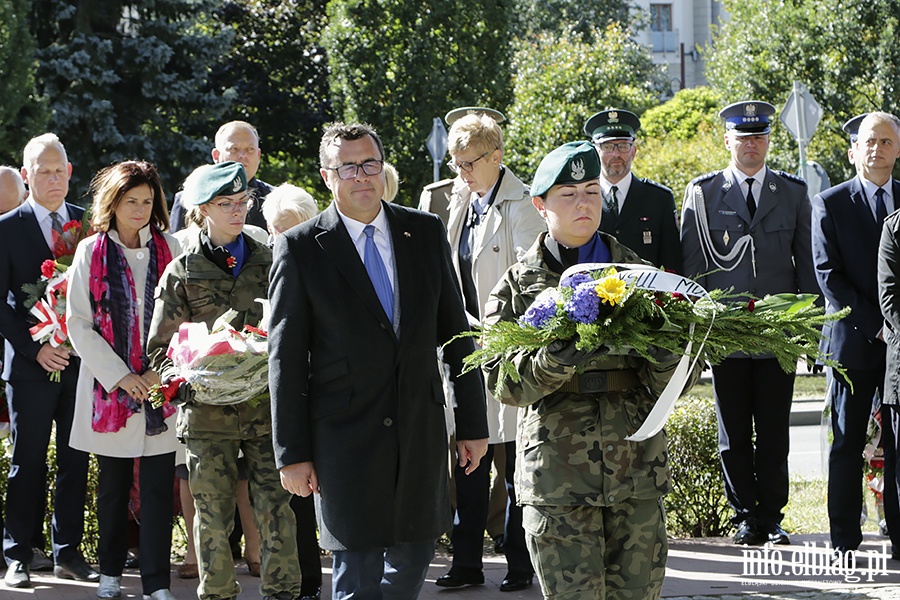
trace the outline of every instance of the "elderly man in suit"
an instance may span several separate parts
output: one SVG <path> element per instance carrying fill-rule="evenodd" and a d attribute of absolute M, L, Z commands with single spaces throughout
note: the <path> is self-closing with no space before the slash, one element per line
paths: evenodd
<path fill-rule="evenodd" d="M 384 202 L 383 145 L 374 130 L 367 125 L 335 123 L 326 128 L 320 147 L 320 174 L 334 197 L 325 212 L 276 238 L 271 279 L 270 376 L 275 452 L 284 488 L 303 497 L 315 492 L 322 547 L 334 553 L 333 598 L 415 598 L 423 583 L 436 538 L 450 527 L 443 392 L 437 362 L 437 348 L 469 328 L 443 230 L 438 217 Z M 443 348 L 457 396 L 456 429 L 459 462 L 471 474 L 488 448 L 483 381 L 478 371 L 460 375 L 462 359 L 475 348 L 469 338 L 456 340 Z"/>
<path fill-rule="evenodd" d="M 633 112 L 617 109 L 598 112 L 585 121 L 584 131 L 592 140 L 601 162 L 601 184 L 604 200 L 600 231 L 612 235 L 643 258 L 658 267 L 680 273 L 682 269 L 682 253 L 674 197 L 670 189 L 651 180 L 635 177 L 630 169 L 637 152 L 635 137 L 640 127 L 640 120 Z"/>
<path fill-rule="evenodd" d="M 26 193 L 25 184 L 19 171 L 9 166 L 0 166 L 0 215 L 7 213 L 21 205 L 25 201 Z"/>
<path fill-rule="evenodd" d="M 63 224 L 72 220 L 80 221 L 85 210 L 65 201 L 72 169 L 63 146 L 55 134 L 44 134 L 29 141 L 24 150 L 22 177 L 30 188 L 30 197 L 25 203 L 0 218 L 0 297 L 8 299 L 0 305 L 0 334 L 6 341 L 3 374 L 7 387 L 13 446 L 7 489 L 3 549 L 8 568 L 5 578 L 6 585 L 14 588 L 30 587 L 30 564 L 34 556 L 32 542 L 37 525 L 43 518 L 47 451 L 52 428 L 55 422 L 57 463 L 52 540 L 56 576 L 94 582 L 99 580 L 99 574 L 85 562 L 79 551 L 83 530 L 88 454 L 70 448 L 68 443 L 74 410 L 79 361 L 64 348 L 34 341 L 29 331 L 31 324 L 22 285 L 40 280 L 42 261 L 53 258 L 54 238 L 61 234 Z M 52 382 L 47 375 L 60 370 L 60 382 Z"/>
<path fill-rule="evenodd" d="M 765 164 L 770 132 L 769 118 L 776 112 L 772 105 L 758 100 L 732 104 L 719 112 L 726 124 L 725 145 L 732 155 L 728 168 L 699 177 L 688 184 L 683 203 L 682 238 L 685 273 L 708 289 L 729 289 L 755 297 L 779 293 L 818 293 L 810 246 L 810 208 L 805 181 L 786 173 L 770 169 Z M 785 373 L 771 355 L 733 355 L 712 368 L 718 423 L 719 448 L 727 499 L 734 510 L 735 544 L 789 543 L 789 537 L 780 525 L 789 490 L 788 465 L 790 405 L 792 401 L 794 373 Z"/>
<path fill-rule="evenodd" d="M 244 121 L 232 121 L 221 125 L 215 136 L 215 146 L 210 150 L 214 165 L 230 161 L 239 162 L 243 165 L 248 179 L 248 187 L 251 191 L 253 202 L 245 216 L 246 223 L 266 230 L 267 226 L 262 210 L 262 205 L 266 196 L 273 190 L 273 186 L 255 177 L 260 164 L 261 156 L 258 130 L 252 125 Z M 182 193 L 178 192 L 174 197 L 170 219 L 172 232 L 176 232 L 188 226 L 185 220 L 187 212 L 181 200 Z"/>
<path fill-rule="evenodd" d="M 861 121 L 852 153 L 857 172 L 855 177 L 817 195 L 813 201 L 812 247 L 817 279 L 825 296 L 827 312 L 833 312 L 851 306 L 851 313 L 824 332 L 823 351 L 842 364 L 847 374 L 846 378 L 833 371 L 831 388 L 833 441 L 829 457 L 828 505 L 832 544 L 838 560 L 857 549 L 862 540 L 860 521 L 862 506 L 861 480 L 867 427 L 876 395 L 883 397 L 886 347 L 878 287 L 878 255 L 879 241 L 886 216 L 900 205 L 900 184 L 890 175 L 900 152 L 900 125 L 895 115 L 873 111 Z"/>

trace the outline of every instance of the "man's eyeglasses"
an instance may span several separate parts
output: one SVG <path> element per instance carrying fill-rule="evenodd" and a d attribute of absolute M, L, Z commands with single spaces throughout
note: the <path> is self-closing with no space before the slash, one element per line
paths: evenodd
<path fill-rule="evenodd" d="M 634 146 L 633 142 L 620 142 L 616 143 L 612 142 L 604 142 L 596 145 L 601 151 L 609 153 L 615 151 L 622 153 L 629 152 Z"/>
<path fill-rule="evenodd" d="M 245 195 L 245 199 L 241 201 L 226 200 L 221 202 L 214 202 L 212 203 L 225 213 L 229 214 L 237 210 L 240 212 L 244 212 L 248 210 L 250 202 L 250 198 Z"/>
<path fill-rule="evenodd" d="M 448 163 L 448 167 L 455 173 L 460 173 L 461 171 L 468 172 L 466 173 L 472 172 L 475 163 L 483 158 L 488 155 L 492 151 L 488 151 L 471 161 L 462 161 L 458 163 L 452 160 Z"/>
<path fill-rule="evenodd" d="M 360 167 L 366 176 L 372 176 L 380 174 L 383 170 L 383 160 L 370 160 L 359 164 L 353 163 L 341 165 L 337 167 L 324 167 L 328 170 L 336 171 L 340 180 L 347 180 L 355 178 L 358 174 Z"/>

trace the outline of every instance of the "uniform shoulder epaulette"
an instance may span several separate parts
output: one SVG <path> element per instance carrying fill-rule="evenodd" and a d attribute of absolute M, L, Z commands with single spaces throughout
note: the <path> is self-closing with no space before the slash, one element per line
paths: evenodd
<path fill-rule="evenodd" d="M 801 177 L 784 171 L 778 170 L 773 170 L 774 173 L 784 178 L 799 184 L 803 185 L 807 185 L 807 181 Z"/>
<path fill-rule="evenodd" d="M 663 184 L 647 178 L 638 178 L 641 182 L 654 187 L 659 188 L 665 192 L 672 193 L 671 189 Z"/>
<path fill-rule="evenodd" d="M 442 187 L 447 186 L 452 186 L 455 179 L 445 179 L 426 185 L 423 189 L 426 191 L 433 191 Z"/>
<path fill-rule="evenodd" d="M 717 171 L 713 171 L 697 177 L 691 180 L 690 184 L 696 184 L 713 178 L 721 173 L 722 173 L 722 169 Z"/>

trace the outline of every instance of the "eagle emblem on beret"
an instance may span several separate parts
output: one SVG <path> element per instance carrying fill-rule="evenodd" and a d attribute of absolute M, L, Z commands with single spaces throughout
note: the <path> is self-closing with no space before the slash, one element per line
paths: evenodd
<path fill-rule="evenodd" d="M 575 180 L 582 180 L 585 176 L 585 171 L 583 159 L 573 160 L 570 164 L 571 172 L 571 177 Z"/>
<path fill-rule="evenodd" d="M 241 177 L 235 177 L 235 178 L 232 183 L 233 192 L 237 192 L 241 190 L 242 184 L 240 178 Z"/>
<path fill-rule="evenodd" d="M 608 113 L 608 122 L 610 123 L 614 123 L 618 122 L 618 114 L 616 111 L 612 111 Z"/>

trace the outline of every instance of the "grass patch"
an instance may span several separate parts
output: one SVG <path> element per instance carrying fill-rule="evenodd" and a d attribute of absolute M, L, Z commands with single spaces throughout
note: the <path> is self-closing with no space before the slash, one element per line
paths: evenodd
<path fill-rule="evenodd" d="M 789 501 L 785 509 L 785 518 L 782 524 L 787 532 L 796 534 L 815 533 L 828 533 L 830 529 L 827 508 L 827 482 L 823 479 L 791 479 Z M 862 527 L 863 532 L 878 532 L 878 514 L 873 493 L 866 488 L 863 493 L 868 515 L 866 520 Z"/>
<path fill-rule="evenodd" d="M 807 399 L 811 398 L 824 399 L 826 391 L 826 379 L 824 374 L 808 375 L 798 375 L 795 380 L 793 396 L 796 399 Z M 707 381 L 696 384 L 690 391 L 690 394 L 706 398 L 713 398 L 712 384 Z"/>

